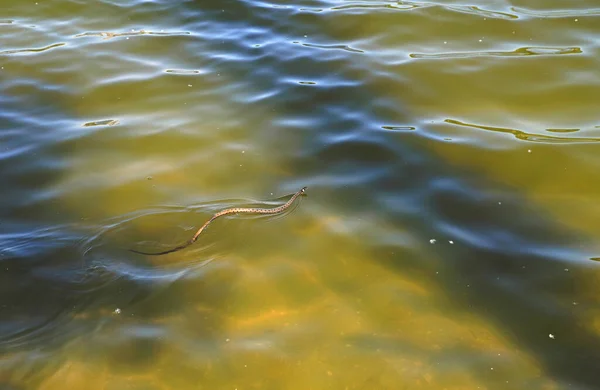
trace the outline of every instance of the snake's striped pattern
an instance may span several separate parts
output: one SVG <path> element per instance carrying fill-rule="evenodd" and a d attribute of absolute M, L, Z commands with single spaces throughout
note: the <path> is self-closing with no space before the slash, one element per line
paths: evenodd
<path fill-rule="evenodd" d="M 226 215 L 243 213 L 256 214 L 278 214 L 289 208 L 297 198 L 305 193 L 307 187 L 304 187 L 297 192 L 284 204 L 275 208 L 267 209 L 269 208 L 229 208 L 216 213 L 199 229 L 189 241 L 182 245 L 162 252 L 154 253 L 148 253 L 130 249 L 131 252 L 147 255 L 161 255 L 174 252 L 185 248 L 195 242 L 203 231 L 207 228 L 210 223 L 219 217 Z"/>

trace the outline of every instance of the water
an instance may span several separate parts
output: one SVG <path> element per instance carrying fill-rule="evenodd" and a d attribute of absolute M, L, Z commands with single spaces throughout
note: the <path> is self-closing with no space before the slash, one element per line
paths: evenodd
<path fill-rule="evenodd" d="M 600 346 L 598 203 L 600 64 L 600 9 L 595 1 L 566 1 L 450 3 L 365 1 L 304 1 L 295 3 L 254 1 L 11 1 L 2 3 L 0 59 L 0 382 L 5 389 L 283 389 L 597 389 Z M 216 220 L 193 247 L 161 257 L 138 256 L 126 250 L 162 251 L 187 240 L 215 211 L 234 206 L 274 207 L 305 185 L 309 195 L 282 217 L 238 216 Z"/>

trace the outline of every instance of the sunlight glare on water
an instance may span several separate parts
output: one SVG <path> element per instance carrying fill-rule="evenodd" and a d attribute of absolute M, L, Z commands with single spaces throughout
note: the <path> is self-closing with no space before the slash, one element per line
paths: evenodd
<path fill-rule="evenodd" d="M 595 1 L 493 1 L 473 3 L 354 0 L 282 2 L 256 1 L 6 1 L 0 19 L 0 352 L 0 389 L 86 389 L 597 389 L 600 344 L 599 185 L 600 9 Z M 128 251 L 160 252 L 186 242 L 215 212 L 232 207 L 277 208 L 305 185 L 308 193 L 280 215 L 227 215 L 214 220 L 191 247 L 162 256 L 145 256 Z"/>

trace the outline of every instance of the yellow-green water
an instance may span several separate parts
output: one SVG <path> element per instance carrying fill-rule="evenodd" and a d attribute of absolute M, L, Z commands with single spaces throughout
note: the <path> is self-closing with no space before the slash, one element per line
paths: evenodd
<path fill-rule="evenodd" d="M 297 3 L 249 1 L 3 1 L 0 30 L 0 389 L 597 389 L 600 352 L 599 244 L 600 10 L 595 1 L 562 1 L 453 3 L 364 1 L 302 1 Z M 309 195 L 284 216 L 238 216 L 217 219 L 193 246 L 165 256 L 139 256 L 126 250 L 161 251 L 185 242 L 216 211 L 229 207 L 276 207 L 304 185 Z"/>

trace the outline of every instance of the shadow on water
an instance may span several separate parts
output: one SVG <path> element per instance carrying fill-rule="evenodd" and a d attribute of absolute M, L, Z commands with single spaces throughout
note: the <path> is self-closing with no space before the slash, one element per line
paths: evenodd
<path fill-rule="evenodd" d="M 226 304 L 235 273 L 205 266 L 211 261 L 191 261 L 164 265 L 148 264 L 142 257 L 134 261 L 118 248 L 111 250 L 113 239 L 103 237 L 102 232 L 74 228 L 70 226 L 56 226 L 45 231 L 35 231 L 2 241 L 3 255 L 0 261 L 0 308 L 2 315 L 0 350 L 5 358 L 0 366 L 0 378 L 8 383 L 26 383 L 33 386 L 42 382 L 67 359 L 77 355 L 92 360 L 108 355 L 115 370 L 148 371 L 165 350 L 176 349 L 172 341 L 173 336 L 163 327 L 164 319 L 176 318 L 185 312 L 186 322 L 169 326 L 181 327 L 180 332 L 187 331 L 187 321 L 194 321 L 193 339 L 216 348 L 222 319 L 218 309 Z M 40 359 L 20 359 L 21 353 L 27 351 L 38 351 Z M 58 349 L 69 348 L 70 354 L 54 354 Z M 98 244 L 89 239 L 95 236 L 106 242 Z M 44 356 L 54 356 L 50 362 Z M 86 343 L 76 342 L 84 338 Z"/>
<path fill-rule="evenodd" d="M 447 172 L 453 185 L 429 190 L 430 196 L 423 200 L 423 210 L 430 210 L 433 218 L 427 216 L 411 218 L 410 226 L 425 242 L 430 238 L 437 238 L 437 242 L 431 245 L 434 261 L 407 253 L 400 257 L 390 254 L 399 250 L 394 246 L 376 248 L 374 257 L 393 270 L 418 277 L 440 275 L 436 279 L 447 298 L 445 308 L 449 311 L 476 313 L 493 321 L 502 334 L 533 355 L 542 364 L 547 375 L 563 382 L 594 388 L 598 382 L 595 372 L 595 363 L 600 357 L 600 338 L 584 325 L 578 315 L 587 305 L 579 300 L 578 278 L 585 279 L 591 267 L 571 258 L 577 251 L 570 252 L 564 248 L 574 247 L 581 238 L 567 232 L 542 216 L 521 199 L 503 199 L 498 205 L 498 197 L 490 195 L 460 179 L 461 173 Z M 399 223 L 401 216 L 396 214 L 391 220 Z M 435 226 L 428 224 L 428 220 L 436 220 Z M 411 177 L 421 181 L 423 177 Z"/>
<path fill-rule="evenodd" d="M 56 92 L 45 90 L 26 77 L 17 82 L 7 77 L 0 82 L 5 86 L 2 97 L 3 107 L 0 116 L 1 139 L 6 151 L 0 160 L 0 175 L 4 184 L 0 199 L 0 213 L 2 217 L 0 228 L 0 310 L 2 314 L 2 336 L 0 340 L 0 350 L 25 347 L 36 340 L 44 340 L 48 342 L 58 342 L 59 338 L 49 337 L 47 331 L 54 331 L 57 337 L 64 334 L 56 331 L 67 319 L 69 312 L 79 307 L 78 296 L 68 293 L 70 281 L 61 283 L 53 278 L 65 267 L 73 267 L 76 256 L 75 249 L 69 247 L 69 233 L 46 227 L 59 219 L 60 212 L 56 205 L 43 199 L 53 197 L 43 191 L 61 176 L 58 167 L 61 156 L 47 152 L 45 137 L 49 130 L 47 123 L 52 123 L 64 111 L 57 105 Z"/>
<path fill-rule="evenodd" d="M 478 311 L 492 320 L 521 346 L 532 352 L 543 365 L 547 375 L 567 383 L 578 384 L 593 388 L 599 384 L 595 366 L 600 358 L 600 339 L 597 333 L 593 333 L 578 314 L 590 306 L 591 302 L 582 302 L 578 280 L 583 281 L 596 271 L 594 264 L 585 264 L 587 257 L 576 248 L 583 238 L 567 231 L 535 210 L 534 206 L 519 199 L 504 199 L 499 206 L 494 198 L 481 196 L 480 190 L 458 180 L 454 188 L 442 187 L 433 192 L 428 204 L 443 228 L 438 230 L 438 234 L 454 237 L 458 244 L 455 251 L 441 245 L 435 247 L 437 255 L 447 263 L 444 269 L 450 271 L 452 276 L 445 279 L 445 289 L 456 302 L 454 307 Z"/>
<path fill-rule="evenodd" d="M 434 279 L 447 298 L 447 311 L 474 313 L 491 320 L 504 335 L 536 358 L 548 376 L 563 382 L 593 389 L 598 386 L 597 363 L 600 359 L 600 337 L 583 324 L 579 315 L 586 303 L 578 301 L 578 280 L 596 269 L 573 258 L 582 239 L 550 219 L 510 189 L 510 197 L 504 196 L 509 191 L 477 174 L 453 168 L 425 150 L 419 139 L 373 128 L 373 123 L 404 123 L 401 106 L 387 103 L 397 101 L 396 97 L 356 87 L 360 81 L 339 84 L 289 87 L 285 99 L 278 100 L 277 111 L 287 118 L 304 118 L 295 124 L 280 123 L 285 131 L 297 131 L 305 149 L 298 151 L 287 149 L 292 157 L 285 161 L 305 182 L 318 202 L 332 205 L 341 214 L 352 214 L 354 210 L 385 209 L 392 225 L 406 227 L 424 242 L 437 237 L 438 243 L 428 247 L 431 257 L 425 258 L 395 245 L 373 245 L 373 258 L 395 272 L 420 278 Z M 305 57 L 296 57 L 276 72 L 268 56 L 254 62 L 256 89 L 277 83 L 264 75 L 286 73 L 290 78 L 307 79 L 324 75 L 343 75 L 352 79 L 361 74 L 360 66 L 348 72 L 348 64 L 335 61 L 330 53 L 321 52 L 327 61 Z M 325 37 L 324 31 L 315 31 L 315 24 L 293 23 L 284 27 L 272 14 L 285 10 L 265 10 L 260 14 L 245 3 L 235 3 L 224 13 L 214 11 L 215 23 L 232 24 L 250 21 L 274 29 L 274 35 L 291 37 L 314 33 Z M 245 78 L 248 71 L 246 65 L 234 62 L 221 64 L 239 78 Z M 344 112 L 327 113 L 330 101 L 336 101 L 335 107 L 348 107 Z M 482 374 L 483 382 L 498 380 Z M 229 40 L 228 45 L 234 46 L 241 41 Z"/>
<path fill-rule="evenodd" d="M 366 142 L 349 140 L 325 147 L 308 162 L 299 164 L 307 178 L 314 172 L 321 172 L 315 183 L 309 182 L 320 201 L 333 206 L 341 214 L 362 214 L 354 210 L 386 210 L 385 222 L 409 231 L 422 243 L 437 240 L 420 254 L 405 249 L 400 245 L 371 244 L 373 258 L 393 271 L 420 280 L 433 280 L 447 297 L 445 308 L 449 313 L 475 313 L 492 321 L 503 335 L 532 355 L 542 366 L 547 376 L 564 383 L 574 384 L 591 389 L 599 384 L 595 366 L 600 359 L 600 337 L 583 322 L 580 314 L 593 306 L 592 302 L 582 302 L 578 279 L 585 280 L 598 270 L 595 264 L 587 263 L 586 253 L 578 253 L 578 246 L 587 239 L 568 231 L 556 221 L 550 220 L 515 191 L 490 182 L 480 175 L 453 168 L 425 151 L 407 136 L 404 142 L 383 136 L 365 136 Z M 482 382 L 491 384 L 490 375 L 481 374 Z M 322 190 L 318 187 L 335 187 L 338 191 Z M 310 96 L 311 101 L 319 101 L 318 96 Z M 360 181 L 368 181 L 368 188 Z"/>

